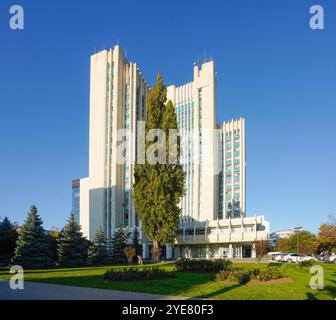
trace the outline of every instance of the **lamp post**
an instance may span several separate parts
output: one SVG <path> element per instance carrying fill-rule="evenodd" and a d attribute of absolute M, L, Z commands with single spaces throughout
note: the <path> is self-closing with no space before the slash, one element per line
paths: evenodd
<path fill-rule="evenodd" d="M 303 228 L 299 225 L 298 225 L 293 229 L 296 231 L 297 235 L 297 251 L 298 255 L 300 252 L 299 253 L 300 249 L 300 240 L 299 238 L 300 234 L 299 236 L 300 230 Z"/>

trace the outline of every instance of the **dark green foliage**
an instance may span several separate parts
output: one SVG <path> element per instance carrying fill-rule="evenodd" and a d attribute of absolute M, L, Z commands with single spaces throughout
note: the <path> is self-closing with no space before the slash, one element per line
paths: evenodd
<path fill-rule="evenodd" d="M 257 279 L 261 281 L 268 281 L 276 279 L 282 278 L 283 276 L 279 269 L 277 265 L 270 265 L 272 266 L 267 265 L 265 269 L 256 268 L 250 269 L 245 269 L 238 267 L 231 267 L 225 271 L 222 271 L 215 276 L 214 281 L 218 282 L 227 280 L 240 283 L 238 284 L 245 284 L 252 279 Z"/>
<path fill-rule="evenodd" d="M 227 280 L 241 284 L 245 284 L 250 281 L 251 277 L 252 278 L 251 274 L 251 270 L 246 270 L 238 268 L 232 268 L 226 271 L 222 271 L 217 274 L 216 275 L 214 279 L 215 282 L 219 282 Z"/>
<path fill-rule="evenodd" d="M 317 264 L 317 261 L 313 260 L 305 260 L 307 261 L 303 261 L 298 263 L 298 267 L 301 269 L 306 267 L 310 267 Z"/>
<path fill-rule="evenodd" d="M 121 263 L 126 262 L 125 253 L 124 255 L 124 250 L 127 245 L 127 242 L 128 238 L 125 233 L 122 227 L 119 228 L 119 229 L 114 232 L 111 242 L 112 250 L 112 259 L 114 263 Z"/>
<path fill-rule="evenodd" d="M 278 279 L 283 277 L 282 273 L 280 271 L 277 267 L 266 267 L 266 269 L 262 270 L 261 271 L 258 276 L 257 278 L 262 281 L 268 281 Z"/>
<path fill-rule="evenodd" d="M 251 278 L 257 278 L 259 275 L 261 271 L 261 269 L 259 268 L 254 268 L 250 270 L 249 271 Z"/>
<path fill-rule="evenodd" d="M 109 261 L 109 257 L 107 245 L 107 241 L 103 229 L 100 227 L 97 228 L 92 244 L 89 248 L 89 260 L 91 264 L 103 264 L 108 262 Z"/>
<path fill-rule="evenodd" d="M 218 273 L 215 276 L 214 281 L 216 282 L 220 282 L 224 281 L 228 279 L 229 273 L 226 271 L 222 271 Z"/>
<path fill-rule="evenodd" d="M 147 237 L 153 241 L 153 247 L 157 249 L 160 244 L 173 244 L 179 232 L 179 221 L 181 210 L 179 203 L 181 198 L 185 192 L 184 182 L 185 180 L 185 174 L 182 167 L 179 163 L 180 149 L 180 140 L 178 137 L 176 145 L 169 141 L 169 129 L 177 129 L 177 120 L 174 107 L 171 101 L 167 101 L 167 88 L 163 85 L 163 81 L 160 75 L 157 76 L 157 82 L 150 91 L 148 96 L 147 115 L 145 130 L 146 134 L 151 130 L 161 129 L 165 132 L 166 138 L 164 142 L 158 140 L 157 136 L 153 141 L 146 141 L 146 155 L 150 149 L 152 155 L 158 156 L 157 148 L 165 144 L 166 148 L 164 154 L 166 157 L 157 163 L 151 163 L 147 157 L 144 164 L 136 164 L 134 171 L 134 203 L 136 212 L 141 220 L 143 229 Z M 168 160 L 172 158 L 176 159 L 176 163 Z"/>
<path fill-rule="evenodd" d="M 88 261 L 88 244 L 87 240 L 83 237 L 80 225 L 76 222 L 73 214 L 71 213 L 70 217 L 67 224 L 65 225 L 60 233 L 58 240 L 58 249 L 59 265 L 63 267 L 74 267 L 86 265 Z"/>
<path fill-rule="evenodd" d="M 53 260 L 56 261 L 58 260 L 58 255 L 57 248 L 58 242 L 57 240 L 58 236 L 56 237 L 53 235 L 47 235 L 47 240 L 49 243 L 50 251 L 50 255 Z"/>
<path fill-rule="evenodd" d="M 274 267 L 278 268 L 281 267 L 281 263 L 277 262 L 271 262 L 267 264 L 267 267 Z"/>
<path fill-rule="evenodd" d="M 174 275 L 162 269 L 154 267 L 147 267 L 149 268 L 144 268 L 140 270 L 139 268 L 133 268 L 113 269 L 108 271 L 104 274 L 104 278 L 110 281 L 127 281 L 150 280 L 157 280 L 170 278 L 174 277 Z"/>
<path fill-rule="evenodd" d="M 18 236 L 18 234 L 16 230 L 16 226 L 10 222 L 10 221 L 6 216 L 4 219 L 0 220 L 0 265 L 7 265 L 10 261 L 14 254 L 16 243 Z"/>
<path fill-rule="evenodd" d="M 245 284 L 249 282 L 251 278 L 250 272 L 247 270 L 243 270 L 237 269 L 229 272 L 229 274 L 228 279 L 232 281 L 236 282 L 240 284 Z"/>
<path fill-rule="evenodd" d="M 47 236 L 45 231 L 42 226 L 43 223 L 37 212 L 36 206 L 32 206 L 29 213 L 27 218 L 19 233 L 18 239 L 16 243 L 16 247 L 14 256 L 11 262 L 12 265 L 19 265 L 26 269 L 35 269 L 55 267 L 55 263 L 52 259 L 50 255 L 50 243 Z"/>
<path fill-rule="evenodd" d="M 225 271 L 229 269 L 232 263 L 230 260 L 224 259 L 209 260 L 209 259 L 180 259 L 176 261 L 176 269 L 177 271 L 198 272 L 214 272 Z"/>

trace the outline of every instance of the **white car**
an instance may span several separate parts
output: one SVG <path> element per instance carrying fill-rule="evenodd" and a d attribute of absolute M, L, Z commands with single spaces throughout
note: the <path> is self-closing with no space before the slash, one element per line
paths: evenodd
<path fill-rule="evenodd" d="M 295 253 L 289 253 L 291 254 L 284 255 L 282 259 L 280 260 L 283 262 L 291 263 L 294 262 L 300 262 L 301 260 L 301 256 L 299 254 Z"/>
<path fill-rule="evenodd" d="M 298 262 L 307 261 L 313 261 L 311 260 L 315 261 L 318 261 L 315 257 L 307 255 L 304 255 L 300 257 L 300 261 Z"/>
<path fill-rule="evenodd" d="M 274 256 L 274 261 L 278 262 L 282 262 L 283 257 L 289 253 L 281 253 L 283 254 L 278 254 Z"/>
<path fill-rule="evenodd" d="M 329 257 L 328 261 L 331 263 L 336 263 L 336 253 L 333 252 Z"/>

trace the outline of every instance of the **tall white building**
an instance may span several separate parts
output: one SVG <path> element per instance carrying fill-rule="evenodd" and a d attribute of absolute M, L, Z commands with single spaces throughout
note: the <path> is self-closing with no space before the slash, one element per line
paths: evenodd
<path fill-rule="evenodd" d="M 181 139 L 181 163 L 186 174 L 186 194 L 181 200 L 181 230 L 173 249 L 168 245 L 166 257 L 244 257 L 253 256 L 253 241 L 268 238 L 269 224 L 263 217 L 246 218 L 245 189 L 245 119 L 233 120 L 218 127 L 216 119 L 216 87 L 215 66 L 213 61 L 207 61 L 200 64 L 195 64 L 193 81 L 181 86 L 170 85 L 167 89 L 167 95 L 175 107 Z M 138 132 L 141 120 L 146 118 L 147 84 L 136 65 L 126 59 L 118 45 L 112 49 L 101 51 L 91 57 L 90 96 L 89 176 L 75 183 L 81 197 L 75 198 L 83 232 L 90 240 L 99 226 L 103 227 L 108 239 L 120 225 L 130 234 L 137 227 L 143 246 L 143 257 L 149 256 L 149 243 L 141 229 L 141 224 L 135 212 L 132 199 L 133 167 L 138 160 L 137 145 L 142 142 L 142 138 Z M 119 159 L 121 146 L 123 150 L 123 159 Z"/>

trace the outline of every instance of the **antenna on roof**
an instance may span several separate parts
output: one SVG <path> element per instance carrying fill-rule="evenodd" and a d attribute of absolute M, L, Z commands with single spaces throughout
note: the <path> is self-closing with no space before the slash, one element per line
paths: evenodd
<path fill-rule="evenodd" d="M 128 60 L 127 53 L 128 55 L 128 50 L 126 46 L 125 51 L 125 56 Z"/>
<path fill-rule="evenodd" d="M 117 37 L 117 45 L 119 45 L 119 37 Z"/>

